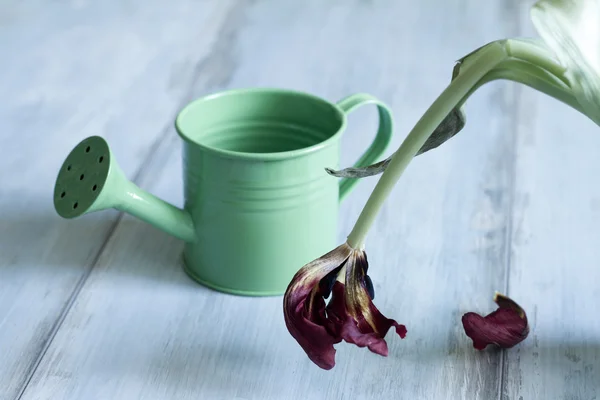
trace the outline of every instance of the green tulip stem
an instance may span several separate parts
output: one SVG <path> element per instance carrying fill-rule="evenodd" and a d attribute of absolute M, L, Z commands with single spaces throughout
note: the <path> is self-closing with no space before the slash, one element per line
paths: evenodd
<path fill-rule="evenodd" d="M 485 83 L 498 79 L 506 79 L 522 83 L 551 96 L 577 109 L 578 105 L 571 93 L 563 76 L 565 69 L 555 61 L 552 54 L 543 46 L 532 40 L 509 39 L 490 43 L 465 57 L 461 63 L 459 72 L 422 116 L 394 154 L 389 164 L 373 190 L 347 239 L 347 244 L 356 249 L 362 249 L 369 230 L 376 218 L 379 211 L 398 180 L 410 162 L 435 129 L 450 112 L 464 103 L 470 95 Z"/>

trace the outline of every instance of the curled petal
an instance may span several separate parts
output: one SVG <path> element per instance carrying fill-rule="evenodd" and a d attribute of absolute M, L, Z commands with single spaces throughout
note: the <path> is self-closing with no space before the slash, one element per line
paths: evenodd
<path fill-rule="evenodd" d="M 339 282 L 334 284 L 331 300 L 326 309 L 336 336 L 340 336 L 346 342 L 355 344 L 360 347 L 368 347 L 370 351 L 383 356 L 387 356 L 388 352 L 387 344 L 384 338 L 390 328 L 394 326 L 398 335 L 403 339 L 407 332 L 405 325 L 398 324 L 394 319 L 385 318 L 372 302 L 372 284 L 370 278 L 367 278 L 368 263 L 366 255 L 363 251 L 355 250 L 346 261 L 346 276 L 345 285 Z"/>
<path fill-rule="evenodd" d="M 361 347 L 367 347 L 374 353 L 387 357 L 388 347 L 384 338 L 389 329 L 393 326 L 400 337 L 405 338 L 406 328 L 394 320 L 384 317 L 373 303 L 374 292 L 371 280 L 367 274 L 368 265 L 365 253 L 345 244 L 301 268 L 293 278 L 284 296 L 284 315 L 287 328 L 313 362 L 323 369 L 331 369 L 335 364 L 335 349 L 333 345 L 343 340 Z M 327 306 L 324 299 L 332 295 Z M 337 280 L 344 276 L 345 269 L 345 283 Z"/>
<path fill-rule="evenodd" d="M 363 315 L 359 315 L 357 319 L 349 314 L 346 307 L 346 300 L 344 283 L 336 282 L 333 288 L 331 300 L 327 306 L 327 313 L 333 324 L 332 329 L 334 329 L 335 335 L 340 337 L 345 341 L 356 345 L 359 347 L 367 347 L 371 351 L 382 356 L 388 356 L 388 350 L 387 344 L 384 338 L 389 329 L 394 326 L 398 335 L 403 339 L 406 335 L 407 331 L 404 325 L 398 324 L 395 320 L 384 317 L 369 299 L 369 310 L 373 319 L 376 323 L 377 330 L 373 329 L 366 320 Z"/>
<path fill-rule="evenodd" d="M 284 317 L 287 329 L 300 345 L 312 361 L 323 369 L 330 369 L 334 366 L 335 351 L 333 344 L 341 342 L 341 338 L 332 335 L 328 329 L 330 323 L 326 317 L 324 297 L 331 291 L 331 284 L 332 276 L 335 277 L 352 251 L 348 245 L 344 244 L 301 268 L 294 276 L 285 293 L 283 303 Z"/>
<path fill-rule="evenodd" d="M 495 294 L 494 301 L 498 304 L 498 309 L 487 316 L 483 317 L 478 314 L 471 312 L 464 314 L 462 318 L 462 322 L 466 335 L 472 339 L 474 347 L 479 350 L 483 350 L 487 345 L 492 344 L 496 345 L 502 348 L 509 348 L 514 346 L 524 340 L 529 335 L 529 329 L 527 317 L 525 311 L 515 302 L 511 299 L 500 294 Z"/>

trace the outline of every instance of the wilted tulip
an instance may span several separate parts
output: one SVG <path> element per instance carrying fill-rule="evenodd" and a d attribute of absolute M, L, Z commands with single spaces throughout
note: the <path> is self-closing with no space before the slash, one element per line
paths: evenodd
<path fill-rule="evenodd" d="M 366 346 L 376 353 L 387 355 L 387 346 L 382 338 L 391 326 L 395 326 L 398 334 L 404 338 L 406 331 L 404 326 L 382 316 L 372 303 L 369 295 L 366 256 L 363 249 L 366 236 L 385 200 L 413 157 L 440 146 L 464 127 L 466 120 L 461 106 L 479 87 L 493 80 L 504 79 L 521 83 L 546 94 L 581 112 L 600 125 L 600 0 L 540 0 L 531 8 L 531 18 L 542 40 L 526 39 L 504 39 L 489 43 L 473 51 L 459 60 L 454 68 L 450 84 L 425 112 L 394 154 L 390 158 L 366 167 L 326 171 L 333 176 L 359 178 L 383 173 L 370 196 L 345 244 L 302 268 L 292 280 L 284 301 L 284 311 L 288 329 L 315 363 L 326 369 L 333 367 L 335 350 L 332 345 L 343 340 L 362 346 Z M 526 314 L 518 305 L 505 296 L 497 295 L 495 300 L 500 308 L 485 317 L 470 312 L 463 317 L 463 326 L 477 349 L 492 343 L 502 347 L 510 347 L 526 338 L 529 332 Z M 338 280 L 338 274 L 345 270 L 345 279 Z M 326 306 L 325 300 L 332 291 L 332 298 Z"/>
<path fill-rule="evenodd" d="M 305 266 L 296 273 L 284 295 L 284 315 L 287 328 L 315 364 L 324 369 L 331 369 L 335 364 L 335 350 L 333 345 L 343 340 L 361 347 L 367 347 L 376 354 L 387 356 L 388 348 L 384 338 L 389 329 L 394 326 L 398 335 L 404 339 L 407 331 L 404 326 L 382 315 L 373 303 L 374 291 L 370 278 L 367 274 L 368 264 L 366 254 L 361 250 L 356 250 L 344 244 Z M 329 302 L 324 301 L 331 296 Z"/>

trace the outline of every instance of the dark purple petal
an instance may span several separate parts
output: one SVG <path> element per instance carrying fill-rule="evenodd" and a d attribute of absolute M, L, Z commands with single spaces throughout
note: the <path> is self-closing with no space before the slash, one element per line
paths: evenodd
<path fill-rule="evenodd" d="M 312 361 L 323 369 L 331 369 L 335 364 L 335 351 L 333 344 L 341 342 L 341 338 L 331 334 L 330 323 L 326 316 L 324 296 L 329 289 L 332 274 L 335 277 L 352 251 L 350 247 L 345 244 L 306 265 L 297 272 L 288 286 L 283 301 L 284 316 L 287 329 L 300 345 Z"/>
<path fill-rule="evenodd" d="M 332 323 L 333 334 L 340 337 L 347 342 L 354 344 L 360 347 L 368 347 L 370 351 L 383 356 L 388 356 L 388 350 L 387 344 L 384 338 L 388 331 L 393 325 L 396 329 L 396 333 L 403 339 L 406 335 L 406 328 L 395 321 L 384 317 L 370 300 L 368 307 L 371 319 L 375 320 L 375 327 L 371 326 L 362 314 L 356 319 L 348 313 L 346 305 L 345 285 L 339 282 L 335 282 L 332 293 L 332 297 L 326 309 L 329 319 Z"/>
<path fill-rule="evenodd" d="M 360 347 L 368 347 L 370 351 L 383 356 L 387 356 L 388 352 L 387 344 L 384 338 L 390 328 L 394 326 L 398 335 L 403 338 L 407 335 L 405 326 L 383 316 L 373 303 L 371 295 L 372 284 L 366 273 L 368 269 L 368 263 L 366 255 L 363 251 L 355 250 L 349 257 L 345 265 L 346 271 L 345 285 L 339 282 L 335 282 L 332 293 L 332 297 L 326 309 L 329 320 L 332 322 L 335 336 L 339 336 L 348 343 L 353 343 Z"/>
<path fill-rule="evenodd" d="M 329 297 L 332 291 L 333 286 L 337 279 L 337 276 L 341 267 L 326 275 L 319 283 L 319 290 L 325 299 Z"/>
<path fill-rule="evenodd" d="M 353 249 L 345 244 L 301 268 L 293 278 L 284 296 L 284 315 L 287 328 L 313 362 L 323 369 L 331 369 L 335 364 L 336 349 L 332 346 L 344 340 L 360 347 L 367 347 L 374 353 L 387 357 L 388 347 L 384 338 L 391 327 L 395 327 L 396 333 L 403 339 L 406 335 L 406 328 L 395 321 L 382 315 L 372 302 L 373 292 L 372 282 L 366 274 L 369 266 L 364 251 Z M 338 276 L 344 267 L 346 271 L 344 283 L 337 281 Z M 331 295 L 328 306 L 324 300 Z"/>
<path fill-rule="evenodd" d="M 374 291 L 374 287 L 371 278 L 369 277 L 370 276 L 365 274 L 365 286 L 371 300 L 374 300 L 375 295 Z"/>
<path fill-rule="evenodd" d="M 365 279 L 367 271 L 369 266 L 367 256 L 364 251 L 354 251 L 346 263 L 346 279 L 345 277 L 346 288 L 345 292 L 346 298 L 346 307 L 349 314 L 356 320 L 361 333 L 370 330 L 380 334 L 383 338 L 392 325 L 396 327 L 396 331 L 403 339 L 406 334 L 406 327 L 397 323 L 393 319 L 389 319 L 382 315 L 380 311 L 375 307 L 369 292 L 369 285 Z"/>
<path fill-rule="evenodd" d="M 509 348 L 514 346 L 524 340 L 529 335 L 529 329 L 527 317 L 524 311 L 519 305 L 509 298 L 500 294 L 496 294 L 494 300 L 498 305 L 498 309 L 490 314 L 484 317 L 478 314 L 471 312 L 464 314 L 462 318 L 462 322 L 466 335 L 472 339 L 474 348 L 482 350 L 492 343 L 502 348 Z"/>

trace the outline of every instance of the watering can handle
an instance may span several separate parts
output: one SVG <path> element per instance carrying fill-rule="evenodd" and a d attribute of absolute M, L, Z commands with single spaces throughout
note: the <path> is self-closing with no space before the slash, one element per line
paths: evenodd
<path fill-rule="evenodd" d="M 352 167 L 359 167 L 366 166 L 376 162 L 379 157 L 385 152 L 391 140 L 393 129 L 393 118 L 390 110 L 387 105 L 371 95 L 362 93 L 358 93 L 347 97 L 339 101 L 336 105 L 347 115 L 356 109 L 364 105 L 373 104 L 377 106 L 379 118 L 379 124 L 376 136 L 370 146 Z M 357 178 L 342 178 L 339 183 L 339 198 L 341 202 L 355 186 L 358 182 Z"/>

